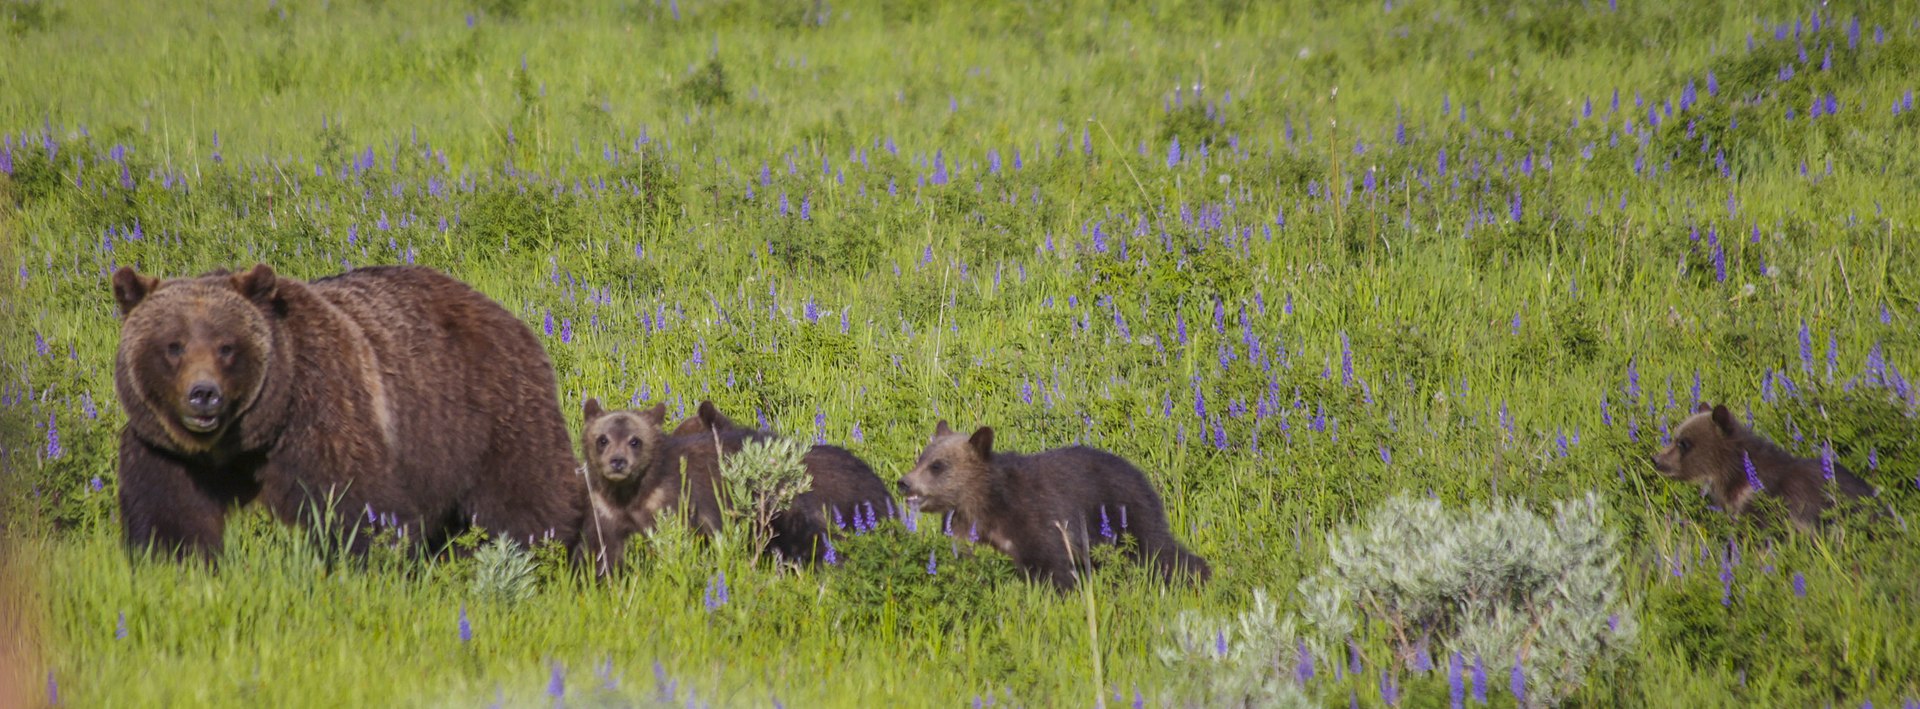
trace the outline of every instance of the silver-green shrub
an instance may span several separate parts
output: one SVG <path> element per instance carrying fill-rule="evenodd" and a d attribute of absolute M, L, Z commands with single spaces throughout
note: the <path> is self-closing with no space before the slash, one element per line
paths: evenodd
<path fill-rule="evenodd" d="M 532 595 L 536 581 L 533 554 L 506 537 L 499 537 L 474 552 L 475 574 L 472 588 L 475 596 L 507 603 L 514 603 L 524 600 Z"/>
<path fill-rule="evenodd" d="M 734 503 L 726 512 L 734 521 L 747 523 L 756 549 L 762 549 L 771 535 L 771 523 L 774 516 L 790 507 L 795 498 L 811 489 L 811 479 L 802 462 L 807 447 L 791 439 L 772 437 L 746 440 L 739 451 L 722 459 L 722 477 L 729 497 Z"/>
<path fill-rule="evenodd" d="M 1293 617 L 1279 618 L 1264 589 L 1254 589 L 1252 607 L 1230 622 L 1207 618 L 1190 609 L 1177 615 L 1173 629 L 1174 645 L 1158 648 L 1159 659 L 1176 667 L 1178 705 L 1216 707 L 1301 707 L 1314 706 L 1290 672 L 1281 669 L 1294 667 L 1299 653 Z"/>
<path fill-rule="evenodd" d="M 1411 657 L 1422 642 L 1441 650 L 1437 657 L 1456 652 L 1470 660 L 1477 655 L 1490 667 L 1510 668 L 1518 657 L 1523 663 L 1529 704 L 1552 705 L 1583 684 L 1590 668 L 1631 646 L 1636 626 L 1619 590 L 1617 538 L 1606 526 L 1598 499 L 1591 492 L 1582 500 L 1555 501 L 1552 520 L 1545 519 L 1508 500 L 1450 512 L 1435 501 L 1396 496 L 1371 513 L 1363 525 L 1345 527 L 1329 536 L 1330 563 L 1301 583 L 1305 619 L 1322 643 L 1338 641 L 1363 624 L 1379 623 L 1401 657 Z"/>

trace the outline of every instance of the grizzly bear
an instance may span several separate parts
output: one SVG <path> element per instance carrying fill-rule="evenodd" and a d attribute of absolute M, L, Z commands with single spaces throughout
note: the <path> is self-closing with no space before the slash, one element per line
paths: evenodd
<path fill-rule="evenodd" d="M 727 502 L 721 480 L 719 449 L 738 450 L 745 434 L 737 431 L 701 432 L 671 435 L 662 432 L 666 411 L 663 403 L 644 410 L 606 411 L 595 397 L 584 401 L 582 441 L 588 469 L 590 506 L 582 526 L 581 554 L 595 563 L 600 574 L 605 575 L 622 566 L 627 538 L 652 531 L 660 512 L 673 508 L 703 537 L 723 529 L 722 508 Z"/>
<path fill-rule="evenodd" d="M 1668 478 L 1701 484 L 1719 507 L 1738 517 L 1748 506 L 1755 491 L 1783 498 L 1794 526 L 1807 531 L 1818 525 L 1822 512 L 1835 504 L 1834 492 L 1855 499 L 1875 496 L 1874 488 L 1835 461 L 1831 461 L 1831 483 L 1819 458 L 1798 458 L 1734 419 L 1725 404 L 1710 407 L 1704 402 L 1673 431 L 1671 446 L 1650 457 L 1653 467 Z"/>
<path fill-rule="evenodd" d="M 821 561 L 829 544 L 826 536 L 835 527 L 877 524 L 879 519 L 896 516 L 897 510 L 891 490 L 866 462 L 844 448 L 816 443 L 804 454 L 801 461 L 811 480 L 811 490 L 797 496 L 788 509 L 777 514 L 772 518 L 773 536 L 769 546 L 784 559 L 808 562 Z M 675 428 L 675 434 L 694 434 L 715 430 L 743 435 L 740 439 L 772 437 L 770 432 L 747 430 L 718 411 L 711 401 L 702 401 L 697 414 Z"/>
<path fill-rule="evenodd" d="M 1063 591 L 1076 586 L 1076 567 L 1088 563 L 1088 545 L 1114 542 L 1121 533 L 1131 535 L 1137 543 L 1131 554 L 1138 562 L 1154 564 L 1165 579 L 1185 575 L 1200 583 L 1211 579 L 1209 563 L 1180 545 L 1172 536 L 1161 499 L 1143 472 L 1115 454 L 1085 446 L 1073 446 L 1027 455 L 993 450 L 993 429 L 982 426 L 969 436 L 956 433 L 941 419 L 929 444 L 899 485 L 910 507 L 932 513 L 951 512 L 951 530 L 964 530 L 1012 557 L 1029 578 L 1044 579 Z"/>
<path fill-rule="evenodd" d="M 119 446 L 119 500 L 126 544 L 214 561 L 220 555 L 228 508 L 258 500 L 283 521 L 328 530 L 350 541 L 350 551 L 365 552 L 375 526 L 394 529 L 416 544 L 435 546 L 468 525 L 527 544 L 550 538 L 574 544 L 583 496 L 549 360 L 529 326 L 487 296 L 444 274 L 425 267 L 371 266 L 308 282 L 280 277 L 263 263 L 240 275 L 221 270 L 195 277 L 164 280 L 121 267 L 112 286 L 123 319 L 114 372 L 117 396 L 128 417 Z"/>

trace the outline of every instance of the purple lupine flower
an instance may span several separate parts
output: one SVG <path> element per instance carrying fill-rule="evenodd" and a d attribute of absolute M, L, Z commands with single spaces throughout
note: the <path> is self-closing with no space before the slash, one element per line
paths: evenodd
<path fill-rule="evenodd" d="M 1452 709 L 1463 709 L 1465 701 L 1465 690 L 1463 680 L 1463 658 L 1457 651 L 1450 655 L 1448 673 L 1449 691 Z"/>
<path fill-rule="evenodd" d="M 560 663 L 553 663 L 549 684 L 547 690 L 548 696 L 556 700 L 563 699 L 565 692 L 564 674 Z"/>
<path fill-rule="evenodd" d="M 1379 453 L 1380 457 L 1383 462 L 1383 465 L 1390 466 L 1392 462 L 1392 458 L 1390 448 L 1385 444 L 1381 444 L 1379 447 Z"/>
<path fill-rule="evenodd" d="M 555 324 L 550 309 L 544 309 L 543 326 L 544 332 L 546 336 L 553 336 L 555 332 Z"/>
<path fill-rule="evenodd" d="M 1799 337 L 1800 351 L 1804 373 L 1809 377 L 1813 376 L 1813 364 L 1812 343 L 1809 329 L 1804 319 L 1800 323 Z"/>
<path fill-rule="evenodd" d="M 1354 382 L 1354 375 L 1351 349 L 1347 334 L 1343 330 L 1339 335 L 1341 342 L 1343 386 L 1351 386 Z"/>
<path fill-rule="evenodd" d="M 1303 640 L 1299 640 L 1297 647 L 1297 658 L 1294 670 L 1294 678 L 1298 684 L 1304 685 L 1311 680 L 1315 673 L 1313 656 Z"/>
<path fill-rule="evenodd" d="M 1181 155 L 1179 139 L 1176 134 L 1172 139 L 1169 148 L 1166 164 L 1169 169 L 1177 167 L 1180 162 Z"/>
<path fill-rule="evenodd" d="M 1869 465 L 1868 467 L 1870 471 L 1877 471 L 1879 466 L 1879 459 L 1877 451 L 1877 446 L 1871 447 L 1870 446 L 1868 460 Z"/>
<path fill-rule="evenodd" d="M 119 611 L 115 634 L 115 638 L 122 640 L 126 639 L 128 635 L 128 628 L 126 622 L 125 611 Z"/>
<path fill-rule="evenodd" d="M 1723 592 L 1722 603 L 1724 607 L 1730 607 L 1733 581 L 1734 579 L 1731 556 L 1722 556 L 1719 578 L 1723 586 Z"/>
<path fill-rule="evenodd" d="M 1748 485 L 1756 492 L 1758 492 L 1764 489 L 1761 481 L 1757 475 L 1757 471 L 1748 453 L 1743 450 L 1742 455 L 1744 468 Z"/>
<path fill-rule="evenodd" d="M 472 636 L 472 630 L 464 604 L 459 608 L 458 623 L 459 639 L 462 644 L 470 643 Z"/>
<path fill-rule="evenodd" d="M 1794 572 L 1792 579 L 1792 583 L 1793 591 L 1796 597 L 1803 598 L 1806 596 L 1806 581 L 1804 575 L 1799 572 Z"/>
<path fill-rule="evenodd" d="M 1835 464 L 1834 455 L 1830 440 L 1823 443 L 1820 458 L 1820 463 L 1824 480 L 1831 483 L 1835 477 Z"/>
<path fill-rule="evenodd" d="M 1388 706 L 1397 706 L 1399 698 L 1398 693 L 1398 689 L 1393 680 L 1391 671 L 1387 669 L 1383 669 L 1381 677 L 1381 692 L 1383 700 Z"/>
<path fill-rule="evenodd" d="M 573 329 L 570 318 L 563 318 L 560 336 L 562 344 L 571 343 L 573 338 Z"/>
<path fill-rule="evenodd" d="M 725 575 L 723 570 L 718 572 L 710 581 L 703 596 L 703 602 L 707 611 L 711 613 L 727 603 L 728 594 Z"/>
<path fill-rule="evenodd" d="M 830 566 L 836 566 L 840 563 L 837 552 L 831 541 L 830 536 L 823 535 L 822 538 L 824 549 L 824 562 Z M 836 509 L 836 515 L 839 513 Z"/>
<path fill-rule="evenodd" d="M 49 414 L 47 433 L 47 442 L 45 450 L 46 459 L 57 460 L 64 457 L 65 450 L 62 444 L 54 415 Z"/>
<path fill-rule="evenodd" d="M 1106 507 L 1103 504 L 1100 508 L 1101 520 L 1100 532 L 1101 536 L 1107 539 L 1111 539 L 1115 538 Z"/>
<path fill-rule="evenodd" d="M 102 478 L 96 475 L 97 476 L 92 477 L 88 484 L 89 491 L 94 492 L 99 492 L 103 489 L 104 485 Z"/>
<path fill-rule="evenodd" d="M 936 556 L 936 552 L 930 551 L 926 569 L 928 575 L 937 575 Z"/>
<path fill-rule="evenodd" d="M 1472 695 L 1475 702 L 1482 704 L 1487 703 L 1487 679 L 1483 659 L 1476 653 L 1471 670 L 1472 688 Z"/>
<path fill-rule="evenodd" d="M 1361 655 L 1356 642 L 1350 638 L 1348 639 L 1349 653 L 1349 674 L 1358 675 L 1363 671 L 1363 664 Z"/>
<path fill-rule="evenodd" d="M 1516 655 L 1515 661 L 1512 667 L 1510 679 L 1510 689 L 1517 702 L 1524 707 L 1526 703 L 1526 678 L 1521 657 Z"/>

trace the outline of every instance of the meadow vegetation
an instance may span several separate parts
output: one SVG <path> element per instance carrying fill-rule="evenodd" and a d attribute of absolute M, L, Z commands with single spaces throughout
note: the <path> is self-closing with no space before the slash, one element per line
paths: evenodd
<path fill-rule="evenodd" d="M 712 705 L 733 706 L 1173 705 L 1250 697 L 1328 705 L 1520 703 L 1597 706 L 1911 706 L 1920 696 L 1920 445 L 1920 234 L 1919 7 L 1811 3 L 1488 0 L 941 3 L 922 0 L 525 2 L 0 0 L 0 606 L 0 690 L 74 706 Z M 850 448 L 890 482 L 907 472 L 938 421 L 994 427 L 1005 450 L 1091 443 L 1131 459 L 1162 489 L 1176 536 L 1214 566 L 1205 588 L 1166 587 L 1140 566 L 1107 563 L 1069 596 L 1024 581 L 1002 554 L 968 554 L 932 520 L 889 521 L 836 541 L 835 564 L 794 572 L 756 558 L 744 537 L 703 544 L 671 526 L 631 551 L 632 573 L 598 581 L 551 548 L 516 549 L 468 534 L 461 553 L 417 560 L 387 543 L 354 560 L 251 509 L 231 524 L 220 569 L 130 560 L 119 546 L 113 268 L 176 276 L 259 261 L 300 279 L 382 262 L 427 264 L 464 279 L 523 317 L 550 351 L 570 417 L 583 400 L 665 403 L 676 422 L 707 398 L 740 421 Z M 1825 447 L 1881 491 L 1882 517 L 1838 519 L 1819 535 L 1795 534 L 1776 504 L 1736 523 L 1648 465 L 1667 432 L 1702 399 L 1722 403 L 1801 456 Z M 1531 541 L 1435 543 L 1381 508 L 1471 536 L 1479 524 Z M 1577 578 L 1578 612 L 1557 610 L 1541 580 Z M 1471 588 L 1501 589 L 1506 611 L 1459 598 Z M 1286 664 L 1246 662 L 1240 642 Z"/>

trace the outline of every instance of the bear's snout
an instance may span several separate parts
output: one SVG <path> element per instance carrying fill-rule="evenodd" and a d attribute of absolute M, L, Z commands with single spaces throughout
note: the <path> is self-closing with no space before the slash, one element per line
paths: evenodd
<path fill-rule="evenodd" d="M 630 463 L 626 457 L 620 456 L 610 458 L 607 462 L 608 466 L 612 471 L 619 472 L 624 472 L 628 467 Z"/>
<path fill-rule="evenodd" d="M 199 415 L 206 416 L 218 413 L 223 402 L 223 396 L 220 388 L 216 383 L 208 381 L 201 381 L 193 384 L 188 390 L 187 403 L 192 412 Z"/>

